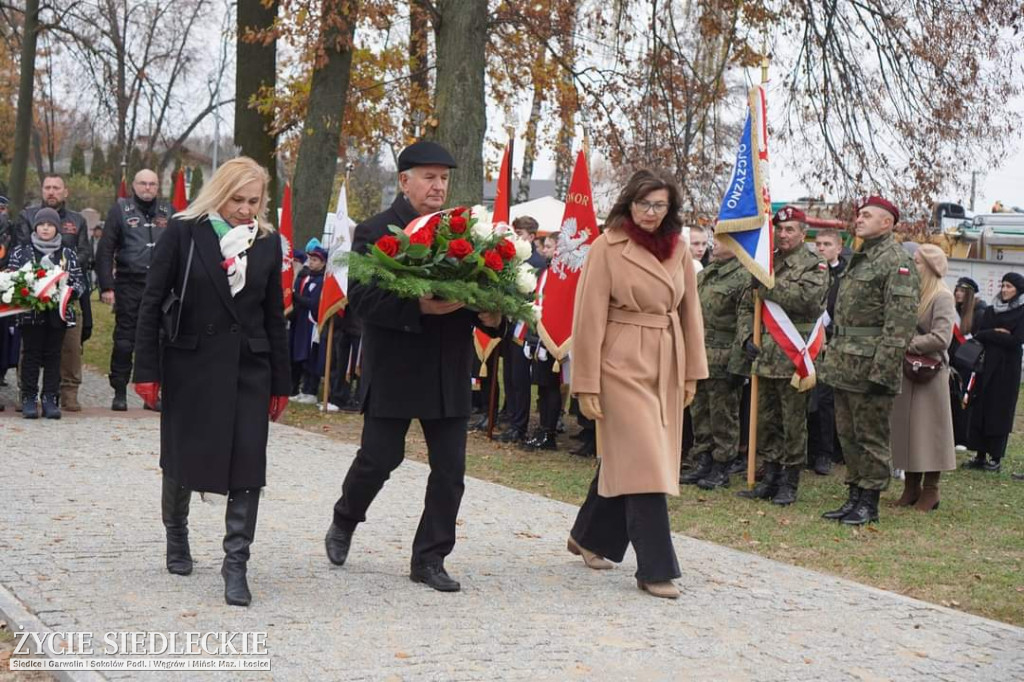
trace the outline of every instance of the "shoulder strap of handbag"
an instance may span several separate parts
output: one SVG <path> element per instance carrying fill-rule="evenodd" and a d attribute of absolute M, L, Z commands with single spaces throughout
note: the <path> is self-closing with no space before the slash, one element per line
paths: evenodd
<path fill-rule="evenodd" d="M 180 294 L 174 328 L 171 340 L 176 340 L 178 336 L 184 300 L 190 273 L 194 250 L 194 238 L 190 238 L 190 247 Z"/>

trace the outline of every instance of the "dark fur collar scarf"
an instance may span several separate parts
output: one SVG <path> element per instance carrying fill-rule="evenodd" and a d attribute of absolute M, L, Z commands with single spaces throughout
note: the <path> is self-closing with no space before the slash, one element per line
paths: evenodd
<path fill-rule="evenodd" d="M 659 261 L 664 262 L 673 256 L 679 240 L 679 232 L 667 234 L 660 228 L 655 232 L 648 232 L 635 225 L 631 218 L 626 217 L 621 224 L 623 229 L 630 239 L 647 250 L 656 257 Z"/>

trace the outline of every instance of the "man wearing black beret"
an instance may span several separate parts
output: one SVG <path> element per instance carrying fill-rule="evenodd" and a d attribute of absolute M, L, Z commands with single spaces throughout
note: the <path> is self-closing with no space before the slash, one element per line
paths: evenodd
<path fill-rule="evenodd" d="M 465 308 L 463 304 L 431 298 L 406 299 L 369 284 L 350 285 L 348 312 L 356 314 L 363 324 L 362 389 L 363 430 L 360 449 L 345 478 L 325 541 L 329 561 L 338 566 L 345 564 L 355 527 L 366 519 L 366 513 L 375 496 L 404 457 L 405 437 L 412 419 L 418 419 L 426 439 L 430 468 L 423 514 L 413 542 L 410 578 L 442 592 L 457 592 L 461 585 L 447 574 L 443 562 L 454 547 L 457 515 L 464 489 L 466 429 L 471 410 L 471 382 L 474 351 L 472 329 L 476 325 L 492 336 L 500 336 L 502 321 L 499 313 L 478 313 Z M 356 226 L 352 250 L 364 254 L 378 239 L 389 233 L 389 225 L 403 227 L 418 217 L 440 211 L 446 202 L 450 170 L 457 165 L 447 150 L 434 142 L 418 142 L 406 148 L 398 157 L 400 195 L 387 210 Z"/>

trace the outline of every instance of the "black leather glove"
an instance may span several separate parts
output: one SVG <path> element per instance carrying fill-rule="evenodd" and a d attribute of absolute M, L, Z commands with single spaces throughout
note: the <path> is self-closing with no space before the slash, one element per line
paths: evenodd
<path fill-rule="evenodd" d="M 868 387 L 866 393 L 869 395 L 889 395 L 890 393 L 888 388 L 880 384 L 873 382 L 868 382 Z"/>
<path fill-rule="evenodd" d="M 748 339 L 744 342 L 743 349 L 744 354 L 747 359 L 752 362 L 756 360 L 760 355 L 761 349 L 752 342 L 752 337 L 748 337 Z"/>
<path fill-rule="evenodd" d="M 742 387 L 745 383 L 747 378 L 745 375 L 735 374 L 729 373 L 727 380 L 728 384 L 731 389 L 738 389 Z"/>

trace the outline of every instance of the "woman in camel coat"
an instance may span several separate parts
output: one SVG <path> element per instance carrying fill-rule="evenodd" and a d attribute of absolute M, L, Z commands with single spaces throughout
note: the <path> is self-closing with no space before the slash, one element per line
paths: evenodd
<path fill-rule="evenodd" d="M 954 296 L 942 280 L 948 268 L 946 255 L 936 245 L 924 244 L 915 252 L 914 261 L 920 275 L 921 297 L 918 309 L 917 330 L 908 347 L 907 353 L 926 356 L 943 362 L 938 374 L 925 383 L 915 383 L 904 377 L 901 392 L 896 398 L 893 408 L 891 436 L 893 467 L 905 470 L 904 490 L 896 506 L 913 506 L 920 511 L 930 511 L 939 507 L 939 480 L 942 472 L 956 469 L 952 416 L 948 390 L 949 374 L 949 347 L 956 317 Z"/>
<path fill-rule="evenodd" d="M 679 593 L 671 581 L 680 575 L 670 533 L 666 494 L 678 495 L 683 409 L 693 399 L 697 381 L 708 376 L 703 340 L 703 326 L 693 263 L 685 244 L 680 247 L 679 190 L 670 176 L 644 170 L 633 175 L 608 216 L 607 231 L 593 243 L 585 261 L 575 300 L 571 387 L 585 416 L 596 420 L 598 455 L 602 461 L 570 535 L 569 551 L 581 555 L 590 568 L 611 568 L 605 557 L 619 563 L 631 541 L 638 557 L 637 586 L 656 596 L 675 598 Z"/>

